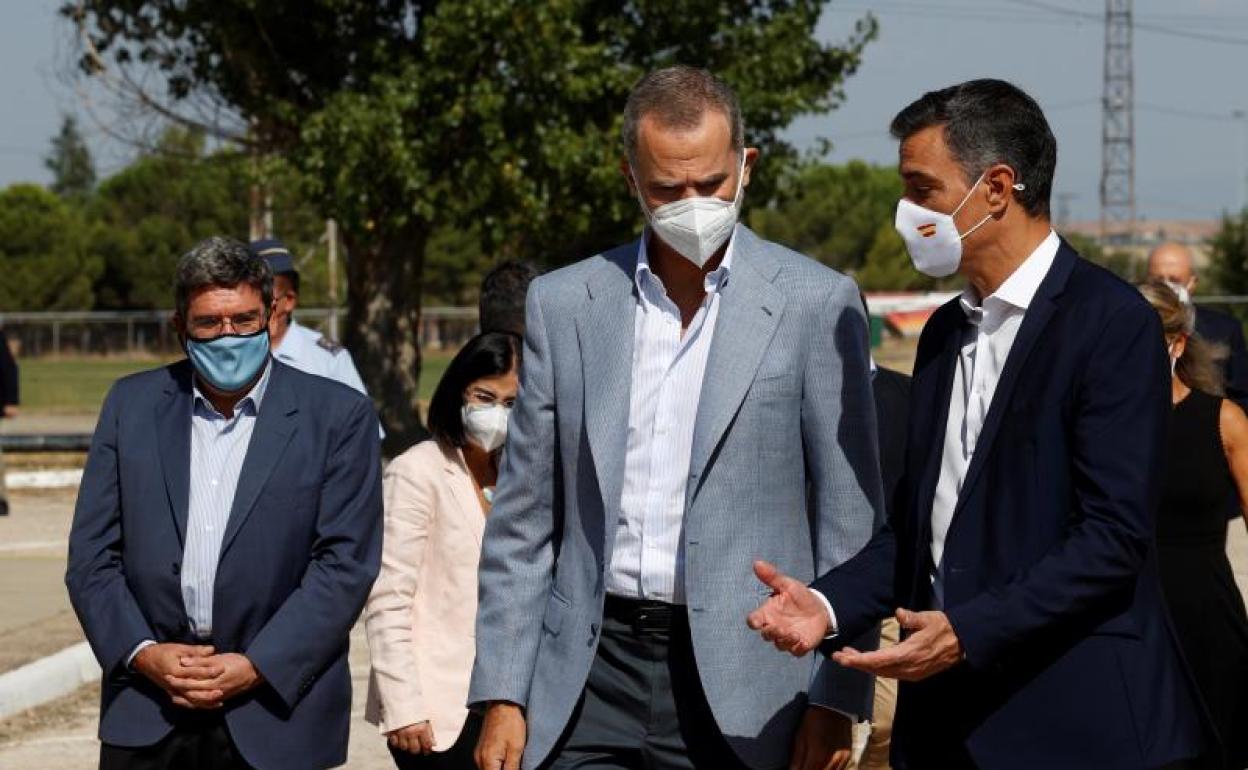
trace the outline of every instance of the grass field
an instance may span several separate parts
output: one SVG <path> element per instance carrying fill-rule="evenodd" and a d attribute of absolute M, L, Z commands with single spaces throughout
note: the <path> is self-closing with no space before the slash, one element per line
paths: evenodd
<path fill-rule="evenodd" d="M 112 383 L 120 377 L 160 365 L 162 361 L 156 359 L 100 358 L 62 358 L 58 359 L 24 359 L 19 361 L 22 408 L 24 413 L 45 414 L 93 414 L 97 412 Z M 451 358 L 453 352 L 431 351 L 424 354 L 420 386 L 420 398 L 427 403 Z"/>

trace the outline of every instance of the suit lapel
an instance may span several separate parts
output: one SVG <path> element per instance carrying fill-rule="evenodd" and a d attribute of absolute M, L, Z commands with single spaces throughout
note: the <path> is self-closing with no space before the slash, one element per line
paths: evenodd
<path fill-rule="evenodd" d="M 785 305 L 785 297 L 771 282 L 780 269 L 778 263 L 767 259 L 756 236 L 745 227 L 739 225 L 735 233 L 733 262 L 727 283 L 720 297 L 718 314 L 705 371 L 693 437 L 690 471 L 695 483 L 690 492 L 687 505 L 691 504 L 704 480 L 706 467 L 747 393 L 766 350 L 779 324 Z"/>
<path fill-rule="evenodd" d="M 274 359 L 271 364 L 272 368 L 244 461 L 223 539 L 220 554 L 224 555 L 254 508 L 258 496 L 282 457 L 295 428 L 294 422 L 297 406 L 286 381 L 289 368 Z"/>
<path fill-rule="evenodd" d="M 1008 356 L 969 464 L 954 513 L 955 518 L 964 506 L 970 492 L 980 475 L 1000 428 L 1003 417 L 1009 406 L 1021 372 L 1031 352 L 1056 309 L 1056 299 L 1065 287 L 1068 278 L 1077 258 L 1072 250 L 1063 242 L 1046 277 L 1042 282 L 1025 314 Z"/>
<path fill-rule="evenodd" d="M 180 544 L 184 544 L 189 504 L 190 438 L 192 414 L 192 399 L 191 368 L 189 362 L 184 361 L 169 367 L 170 379 L 165 388 L 165 397 L 155 406 L 156 418 L 157 459 L 161 467 L 169 503 Z"/>
<path fill-rule="evenodd" d="M 485 519 L 471 474 L 463 460 L 461 451 L 457 449 L 453 456 L 447 456 L 443 470 L 448 476 L 452 496 L 460 513 L 464 518 L 464 524 L 471 532 L 478 545 L 482 544 Z"/>
<path fill-rule="evenodd" d="M 589 301 L 575 320 L 582 363 L 584 426 L 598 480 L 607 522 L 614 522 L 622 491 L 630 402 L 635 329 L 636 297 L 634 291 L 634 273 L 640 240 L 604 255 L 605 262 L 591 275 L 587 283 Z M 607 526 L 606 533 L 614 533 L 614 527 Z"/>

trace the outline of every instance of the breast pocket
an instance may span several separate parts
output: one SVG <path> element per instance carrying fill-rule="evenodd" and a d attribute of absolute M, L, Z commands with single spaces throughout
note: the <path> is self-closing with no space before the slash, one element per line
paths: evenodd
<path fill-rule="evenodd" d="M 792 374 L 784 373 L 756 378 L 751 385 L 747 395 L 747 399 L 770 399 L 795 398 L 800 394 Z"/>

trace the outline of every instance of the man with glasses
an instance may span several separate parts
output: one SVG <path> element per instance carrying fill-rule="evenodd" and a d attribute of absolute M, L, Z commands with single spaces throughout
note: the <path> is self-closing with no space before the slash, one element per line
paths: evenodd
<path fill-rule="evenodd" d="M 71 600 L 103 672 L 100 768 L 326 768 L 345 763 L 351 700 L 347 637 L 379 569 L 382 509 L 377 418 L 368 399 L 271 358 L 268 322 L 274 306 L 272 270 L 237 241 L 212 237 L 195 246 L 177 265 L 175 324 L 188 360 L 119 380 L 105 400 L 89 454 L 71 529 L 66 580 Z"/>

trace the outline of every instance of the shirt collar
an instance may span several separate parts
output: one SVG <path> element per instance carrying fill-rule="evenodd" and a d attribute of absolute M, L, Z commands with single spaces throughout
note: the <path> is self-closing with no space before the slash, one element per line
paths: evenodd
<path fill-rule="evenodd" d="M 721 291 L 726 285 L 731 273 L 735 243 L 736 225 L 730 236 L 726 250 L 719 266 L 704 277 L 704 288 L 708 293 Z M 638 289 L 644 295 L 644 284 L 652 278 L 657 280 L 658 276 L 651 269 L 648 258 L 648 250 L 647 245 L 651 230 L 647 227 L 643 231 L 639 247 L 634 279 Z"/>
<path fill-rule="evenodd" d="M 1050 230 L 1048 235 L 1020 266 L 1007 278 L 995 292 L 981 302 L 975 288 L 968 285 L 960 295 L 959 302 L 964 312 L 973 323 L 978 323 L 983 313 L 983 306 L 991 303 L 1004 303 L 1021 310 L 1026 311 L 1052 266 L 1060 246 L 1060 239 L 1054 231 Z"/>
<path fill-rule="evenodd" d="M 251 389 L 235 406 L 235 415 L 247 409 L 253 414 L 258 414 L 262 402 L 270 379 L 272 367 L 272 361 L 271 357 L 266 361 L 262 376 Z M 220 414 L 198 387 L 199 378 L 196 374 L 193 378 L 193 402 L 196 408 L 205 408 L 216 414 Z"/>
<path fill-rule="evenodd" d="M 285 358 L 298 359 L 301 348 L 306 344 L 303 338 L 302 329 L 292 317 L 279 346 L 273 350 L 273 355 Z"/>

